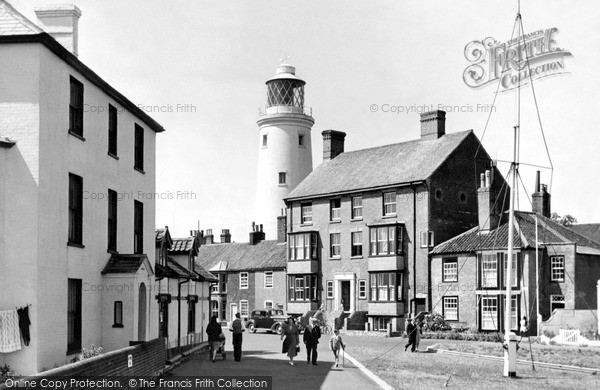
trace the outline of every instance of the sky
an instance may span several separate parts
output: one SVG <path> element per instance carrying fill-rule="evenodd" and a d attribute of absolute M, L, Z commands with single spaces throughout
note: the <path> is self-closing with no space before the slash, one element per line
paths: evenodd
<path fill-rule="evenodd" d="M 298 75 L 306 81 L 306 103 L 313 111 L 312 147 L 314 168 L 322 162 L 322 130 L 333 129 L 347 132 L 345 151 L 355 150 L 416 139 L 420 136 L 419 109 L 446 107 L 446 133 L 473 129 L 492 158 L 509 162 L 512 158 L 513 127 L 517 122 L 517 92 L 499 93 L 494 112 L 489 114 L 497 84 L 474 89 L 464 84 L 463 73 L 471 63 L 465 58 L 465 45 L 491 36 L 502 43 L 510 39 L 517 12 L 517 2 L 504 0 L 410 1 L 243 1 L 73 0 L 83 13 L 79 23 L 79 58 L 105 80 L 162 124 L 167 131 L 157 135 L 157 194 L 165 198 L 172 193 L 174 199 L 157 200 L 156 227 L 169 226 L 173 236 L 186 236 L 191 229 L 212 229 L 217 237 L 223 229 L 230 229 L 233 241 L 247 242 L 254 211 L 258 146 L 258 109 L 266 104 L 266 80 L 272 76 L 282 57 L 288 56 Z M 564 74 L 534 81 L 535 95 L 550 157 L 547 155 L 530 86 L 521 88 L 520 121 L 521 126 L 520 171 L 525 186 L 520 188 L 518 205 L 521 210 L 531 210 L 527 195 L 533 191 L 536 166 L 550 167 L 541 169 L 542 183 L 551 184 L 552 211 L 575 216 L 580 223 L 600 222 L 598 159 L 600 140 L 597 116 L 600 103 L 599 53 L 596 38 L 600 33 L 600 8 L 595 1 L 523 0 L 520 8 L 525 33 L 556 27 L 555 45 L 573 54 L 564 59 Z M 8 0 L 22 13 L 33 18 L 33 5 L 51 1 Z M 510 165 L 500 162 L 499 169 L 506 175 Z M 176 200 L 177 191 L 190 194 Z"/>

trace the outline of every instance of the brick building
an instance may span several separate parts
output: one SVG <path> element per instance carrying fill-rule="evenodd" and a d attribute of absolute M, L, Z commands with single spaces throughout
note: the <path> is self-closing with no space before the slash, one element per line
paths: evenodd
<path fill-rule="evenodd" d="M 285 238 L 278 240 L 264 240 L 265 236 L 261 226 L 253 226 L 248 243 L 231 243 L 231 237 L 228 230 L 224 230 L 221 236 L 221 243 L 217 243 L 202 245 L 199 249 L 196 264 L 201 266 L 208 270 L 218 278 L 219 282 L 213 285 L 211 295 L 211 315 L 215 315 L 223 322 L 230 322 L 236 313 L 240 311 L 242 318 L 247 318 L 250 311 L 267 307 L 277 307 L 284 308 L 285 302 L 285 283 L 286 249 Z M 209 237 L 208 242 L 214 241 Z M 211 237 L 212 233 L 206 236 Z"/>
<path fill-rule="evenodd" d="M 533 194 L 533 212 L 515 212 L 515 224 L 512 292 L 512 331 L 517 331 L 519 320 L 523 315 L 529 319 L 530 329 L 534 335 L 538 326 L 536 297 L 539 293 L 539 313 L 543 321 L 547 321 L 556 309 L 583 310 L 588 311 L 597 307 L 596 283 L 600 276 L 600 244 L 589 239 L 550 219 L 550 195 L 544 186 L 536 184 L 536 190 Z M 432 297 L 435 311 L 444 315 L 446 320 L 460 323 L 475 330 L 486 331 L 504 331 L 505 274 L 508 242 L 508 215 L 490 215 L 488 205 L 494 202 L 495 196 L 483 178 L 479 194 L 479 225 L 435 247 L 431 253 Z M 536 219 L 538 235 L 538 275 L 536 269 Z"/>
<path fill-rule="evenodd" d="M 290 313 L 299 314 L 323 306 L 326 310 L 339 312 L 339 319 L 347 316 L 361 328 L 367 320 L 373 329 L 383 330 L 391 323 L 393 330 L 404 329 L 403 318 L 409 313 L 430 309 L 428 253 L 435 243 L 444 241 L 477 224 L 477 213 L 475 181 L 479 174 L 490 167 L 490 159 L 472 130 L 445 134 L 445 111 L 434 111 L 421 114 L 421 137 L 416 140 L 344 153 L 345 133 L 332 130 L 323 131 L 323 162 L 286 197 L 288 222 L 287 308 Z M 499 185 L 503 180 L 494 168 Z"/>
<path fill-rule="evenodd" d="M 40 27 L 21 14 L 4 0 L 0 0 L 0 177 L 0 311 L 29 305 L 31 342 L 17 350 L 0 354 L 0 366 L 7 364 L 20 374 L 29 374 L 71 361 L 84 347 L 101 346 L 108 350 L 128 346 L 130 341 L 145 341 L 157 337 L 156 310 L 147 291 L 154 282 L 154 235 L 155 199 L 144 195 L 155 193 L 155 135 L 164 130 L 161 126 L 79 60 L 77 54 L 79 9 L 72 5 L 43 6 L 35 8 Z"/>

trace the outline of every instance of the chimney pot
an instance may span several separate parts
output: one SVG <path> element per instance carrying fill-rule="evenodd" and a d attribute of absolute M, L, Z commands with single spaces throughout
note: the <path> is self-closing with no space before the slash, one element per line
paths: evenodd
<path fill-rule="evenodd" d="M 536 192 L 532 194 L 532 211 L 545 217 L 550 218 L 551 216 L 551 195 L 548 193 L 546 184 L 540 184 L 540 173 L 538 170 L 536 173 Z"/>
<path fill-rule="evenodd" d="M 321 133 L 323 137 L 323 161 L 325 161 L 333 159 L 340 154 L 344 153 L 344 142 L 346 133 L 340 131 L 332 130 L 325 130 Z"/>
<path fill-rule="evenodd" d="M 72 4 L 54 4 L 50 5 L 41 5 L 34 8 L 36 15 L 40 22 L 42 28 L 57 41 L 68 50 L 72 52 L 75 56 L 78 56 L 78 22 L 81 15 L 81 10 L 76 6 Z"/>
<path fill-rule="evenodd" d="M 435 110 L 420 114 L 421 130 L 421 139 L 428 140 L 434 140 L 439 138 L 445 135 L 445 118 L 446 112 L 441 110 Z"/>
<path fill-rule="evenodd" d="M 490 172 L 491 171 L 487 170 L 485 172 L 485 186 L 486 188 L 490 188 L 491 186 L 491 179 Z"/>

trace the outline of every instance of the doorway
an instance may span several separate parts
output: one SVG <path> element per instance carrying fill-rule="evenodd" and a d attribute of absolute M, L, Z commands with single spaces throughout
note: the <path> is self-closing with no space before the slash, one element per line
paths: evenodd
<path fill-rule="evenodd" d="M 342 310 L 348 312 L 346 311 L 350 311 L 351 305 L 350 306 L 351 300 L 351 285 L 350 281 L 346 281 L 344 280 L 340 282 L 341 288 L 341 302 Z"/>
<path fill-rule="evenodd" d="M 146 288 L 144 283 L 141 283 L 139 288 L 138 307 L 138 341 L 145 341 L 146 337 Z"/>
<path fill-rule="evenodd" d="M 237 305 L 236 303 L 232 303 L 230 306 L 230 321 L 234 321 L 233 320 L 235 317 L 235 315 L 238 311 Z"/>

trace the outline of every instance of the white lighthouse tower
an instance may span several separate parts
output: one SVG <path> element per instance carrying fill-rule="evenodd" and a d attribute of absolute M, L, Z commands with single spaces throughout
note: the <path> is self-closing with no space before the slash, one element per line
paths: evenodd
<path fill-rule="evenodd" d="M 276 69 L 275 76 L 266 81 L 267 89 L 267 104 L 265 109 L 261 111 L 257 123 L 259 127 L 259 149 L 255 214 L 256 222 L 264 225 L 264 230 L 267 239 L 277 239 L 277 217 L 285 206 L 283 200 L 312 170 L 311 129 L 314 123 L 310 110 L 304 106 L 304 81 L 295 75 L 295 67 L 283 62 Z"/>

